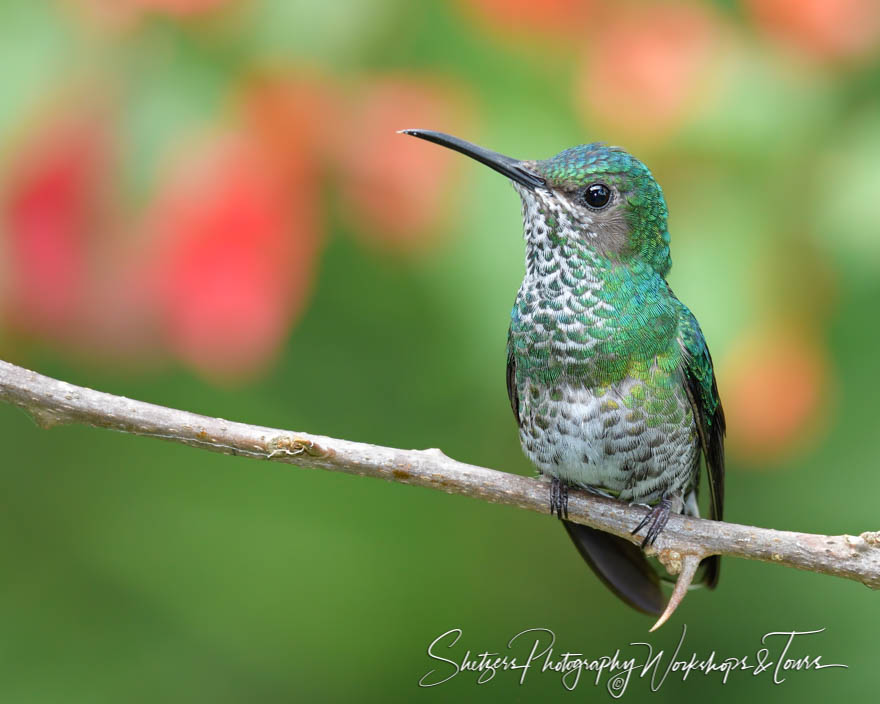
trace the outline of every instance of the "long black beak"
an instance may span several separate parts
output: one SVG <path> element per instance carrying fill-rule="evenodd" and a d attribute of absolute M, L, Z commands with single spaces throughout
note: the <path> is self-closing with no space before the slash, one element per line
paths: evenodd
<path fill-rule="evenodd" d="M 416 129 L 406 129 L 399 132 L 409 135 L 452 149 L 468 156 L 504 175 L 510 179 L 530 189 L 534 189 L 545 185 L 545 180 L 526 167 L 523 162 L 478 146 L 453 136 L 435 131 Z"/>

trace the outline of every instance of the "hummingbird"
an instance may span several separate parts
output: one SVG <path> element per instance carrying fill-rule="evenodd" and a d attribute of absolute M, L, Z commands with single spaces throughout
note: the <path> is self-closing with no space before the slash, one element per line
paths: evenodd
<path fill-rule="evenodd" d="M 660 577 L 643 552 L 661 533 L 671 513 L 699 516 L 697 498 L 702 462 L 706 467 L 711 519 L 723 519 L 725 421 L 709 350 L 696 317 L 674 294 L 665 279 L 671 267 L 667 206 L 660 186 L 644 163 L 620 148 L 599 143 L 574 146 L 544 160 L 517 160 L 441 132 L 409 128 L 401 132 L 465 154 L 508 178 L 521 198 L 525 249 L 525 274 L 512 308 L 507 343 L 506 386 L 523 451 L 538 471 L 551 479 L 550 511 L 558 516 L 582 557 L 611 591 L 636 610 L 659 615 L 665 606 Z M 631 534 L 645 533 L 640 547 L 621 537 L 565 520 L 570 486 L 651 509 Z M 699 580 L 712 589 L 719 580 L 720 556 L 704 558 Z"/>

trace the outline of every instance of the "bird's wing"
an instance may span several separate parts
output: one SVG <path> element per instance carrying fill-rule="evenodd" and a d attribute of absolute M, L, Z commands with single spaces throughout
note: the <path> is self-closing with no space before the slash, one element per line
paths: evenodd
<path fill-rule="evenodd" d="M 688 310 L 680 330 L 680 343 L 686 352 L 684 371 L 687 392 L 695 418 L 702 449 L 707 467 L 711 500 L 711 518 L 715 520 L 723 520 L 724 484 L 724 459 L 723 448 L 725 429 L 725 419 L 717 388 L 712 359 L 699 326 L 693 315 Z"/>
<path fill-rule="evenodd" d="M 686 390 L 694 416 L 707 471 L 710 496 L 710 518 L 722 521 L 724 500 L 724 450 L 725 418 L 718 392 L 711 356 L 697 321 L 687 308 L 682 305 L 684 313 L 679 335 L 679 341 L 685 353 L 683 368 Z M 704 578 L 708 586 L 713 587 L 717 583 L 720 564 L 718 556 L 707 559 L 707 572 Z"/>
<path fill-rule="evenodd" d="M 519 400 L 516 383 L 516 364 L 510 332 L 508 335 L 507 350 L 506 381 L 508 396 L 512 410 L 518 425 L 520 425 L 519 404 Z"/>

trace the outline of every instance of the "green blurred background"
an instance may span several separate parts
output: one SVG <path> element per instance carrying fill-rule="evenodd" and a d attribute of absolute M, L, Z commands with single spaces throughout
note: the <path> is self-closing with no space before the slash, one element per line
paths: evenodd
<path fill-rule="evenodd" d="M 543 158 L 573 144 L 601 140 L 625 146 L 649 164 L 668 196 L 674 267 L 669 282 L 700 320 L 714 354 L 729 424 L 728 520 L 813 533 L 857 533 L 876 528 L 877 323 L 880 294 L 880 6 L 873 0 L 737 0 L 694 2 L 306 0 L 73 0 L 39 3 L 5 0 L 0 8 L 0 357 L 74 383 L 214 416 L 399 447 L 437 447 L 464 461 L 528 475 L 503 386 L 504 346 L 509 310 L 523 270 L 519 202 L 504 179 L 454 154 L 394 134 L 406 126 L 445 130 L 521 158 Z M 648 637 L 649 618 L 626 609 L 597 582 L 552 518 L 401 485 L 215 455 L 171 444 L 73 426 L 42 431 L 18 410 L 1 407 L 0 701 L 390 701 L 500 698 L 527 701 L 566 693 L 553 675 L 533 677 L 520 687 L 509 673 L 481 687 L 467 674 L 432 690 L 419 689 L 429 641 L 451 628 L 463 628 L 462 650 L 499 650 L 523 628 L 551 627 L 563 648 L 602 655 L 646 638 L 657 648 L 673 648 L 687 623 L 686 654 L 753 655 L 766 631 L 827 628 L 799 649 L 851 668 L 793 675 L 779 687 L 764 676 L 670 678 L 654 699 L 700 696 L 735 702 L 749 696 L 797 702 L 860 694 L 876 685 L 878 596 L 856 583 L 728 558 L 717 592 L 693 592 L 668 626 Z M 573 696 L 609 697 L 584 679 Z M 650 690 L 639 679 L 624 698 L 639 700 Z"/>

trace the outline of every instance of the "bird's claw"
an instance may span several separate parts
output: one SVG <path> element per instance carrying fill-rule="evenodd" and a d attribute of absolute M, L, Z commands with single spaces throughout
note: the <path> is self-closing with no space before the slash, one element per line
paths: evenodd
<path fill-rule="evenodd" d="M 651 509 L 631 533 L 631 535 L 635 535 L 647 526 L 647 530 L 644 538 L 641 544 L 642 550 L 653 544 L 668 522 L 671 511 L 671 500 L 664 497 L 658 504 Z"/>
<path fill-rule="evenodd" d="M 556 477 L 551 478 L 550 497 L 550 511 L 551 515 L 555 513 L 559 519 L 568 518 L 568 485 Z"/>

